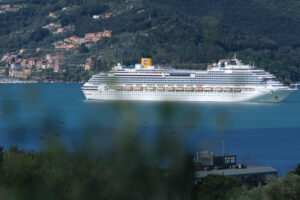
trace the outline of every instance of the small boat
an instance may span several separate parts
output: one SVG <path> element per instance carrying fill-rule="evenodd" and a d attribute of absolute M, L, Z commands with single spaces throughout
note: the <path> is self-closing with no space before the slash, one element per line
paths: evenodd
<path fill-rule="evenodd" d="M 135 91 L 139 91 L 143 90 L 143 87 L 141 86 L 135 86 L 134 89 Z"/>
<path fill-rule="evenodd" d="M 125 90 L 129 91 L 133 89 L 133 87 L 131 86 L 125 86 L 124 89 Z"/>
<path fill-rule="evenodd" d="M 192 87 L 187 87 L 186 86 L 185 91 L 194 91 L 194 88 Z"/>
<path fill-rule="evenodd" d="M 226 87 L 225 89 L 224 87 L 224 92 L 231 92 L 232 90 L 232 88 L 230 88 Z"/>
<path fill-rule="evenodd" d="M 165 89 L 165 87 L 163 86 L 159 86 L 158 85 L 157 90 L 162 91 L 166 90 Z"/>
<path fill-rule="evenodd" d="M 167 89 L 169 91 L 174 91 L 174 87 L 170 86 L 168 86 Z"/>
<path fill-rule="evenodd" d="M 203 91 L 203 87 L 198 87 L 197 86 L 196 91 Z"/>
<path fill-rule="evenodd" d="M 210 87 L 206 87 L 203 89 L 207 92 L 213 91 L 212 90 L 212 88 Z"/>
<path fill-rule="evenodd" d="M 155 87 L 153 86 L 148 86 L 147 85 L 146 90 L 150 91 L 154 91 L 155 89 Z"/>
<path fill-rule="evenodd" d="M 222 92 L 223 90 L 223 88 L 219 87 L 215 88 L 214 90 L 218 92 Z"/>
<path fill-rule="evenodd" d="M 123 89 L 123 86 L 114 86 L 114 89 L 119 91 Z"/>
<path fill-rule="evenodd" d="M 234 92 L 241 92 L 241 88 L 234 88 Z"/>
<path fill-rule="evenodd" d="M 178 91 L 183 91 L 185 89 L 182 87 L 176 87 L 175 90 Z"/>

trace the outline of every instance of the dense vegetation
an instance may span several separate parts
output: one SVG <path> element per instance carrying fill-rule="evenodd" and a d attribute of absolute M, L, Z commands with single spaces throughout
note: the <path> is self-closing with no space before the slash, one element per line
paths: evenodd
<path fill-rule="evenodd" d="M 61 148 L 46 152 L 37 152 L 20 150 L 16 147 L 12 147 L 4 151 L 1 146 L 0 157 L 0 195 L 1 199 L 13 199 L 17 200 L 30 199 L 68 199 L 72 200 L 79 199 L 87 199 L 91 200 L 96 199 L 157 199 L 216 200 L 227 200 L 232 199 L 240 200 L 257 199 L 261 200 L 290 199 L 299 199 L 300 195 L 300 186 L 299 165 L 295 173 L 291 173 L 278 180 L 271 180 L 266 186 L 262 186 L 249 190 L 243 189 L 240 181 L 234 178 L 220 175 L 209 175 L 200 183 L 194 185 L 193 176 L 193 166 L 189 159 L 183 160 L 181 164 L 176 164 L 172 165 L 167 168 L 162 168 L 156 165 L 151 165 L 143 163 L 137 160 L 137 153 L 130 157 L 123 157 L 124 152 L 119 152 L 110 158 L 105 160 L 98 158 L 92 158 L 91 154 L 87 154 L 83 151 L 70 153 Z M 128 149 L 124 149 L 126 154 L 131 151 Z"/>
<path fill-rule="evenodd" d="M 113 30 L 113 37 L 99 42 L 95 47 L 80 52 L 91 55 L 103 55 L 103 68 L 107 68 L 111 65 L 121 61 L 126 64 L 131 64 L 139 61 L 140 57 L 145 56 L 152 57 L 157 64 L 187 68 L 205 68 L 208 63 L 216 62 L 218 59 L 230 57 L 235 53 L 246 62 L 253 62 L 260 67 L 264 67 L 284 80 L 298 80 L 300 76 L 300 38 L 298 38 L 300 13 L 299 11 L 300 5 L 298 1 L 294 0 L 283 1 L 263 0 L 259 1 L 251 0 L 227 1 L 215 0 L 211 1 L 203 0 L 131 0 L 127 1 L 91 0 L 84 1 L 80 0 L 22 0 L 15 3 L 23 2 L 26 6 L 18 12 L 0 15 L 0 54 L 26 47 L 31 48 L 43 46 L 51 49 L 51 43 L 72 35 L 82 36 L 86 33 L 101 31 L 105 29 Z M 50 22 L 58 22 L 63 26 L 71 25 L 76 27 L 73 31 L 59 36 L 55 36 L 40 28 Z M 93 20 L 92 15 L 104 15 L 111 12 L 112 17 L 105 19 Z M 57 17 L 52 19 L 48 17 L 49 12 L 54 12 Z"/>

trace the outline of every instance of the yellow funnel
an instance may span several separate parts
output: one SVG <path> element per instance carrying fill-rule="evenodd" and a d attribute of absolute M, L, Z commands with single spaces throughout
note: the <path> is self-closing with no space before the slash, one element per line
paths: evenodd
<path fill-rule="evenodd" d="M 150 58 L 142 58 L 141 60 L 141 64 L 142 64 L 144 68 L 146 68 L 150 66 L 152 66 L 152 59 Z"/>

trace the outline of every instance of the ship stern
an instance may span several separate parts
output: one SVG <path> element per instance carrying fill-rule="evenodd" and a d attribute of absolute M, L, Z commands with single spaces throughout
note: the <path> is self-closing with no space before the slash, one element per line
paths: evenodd
<path fill-rule="evenodd" d="M 93 85 L 88 83 L 85 83 L 81 88 L 82 91 L 84 95 L 87 100 L 92 99 L 93 99 L 93 97 L 98 91 L 98 87 L 97 85 Z"/>

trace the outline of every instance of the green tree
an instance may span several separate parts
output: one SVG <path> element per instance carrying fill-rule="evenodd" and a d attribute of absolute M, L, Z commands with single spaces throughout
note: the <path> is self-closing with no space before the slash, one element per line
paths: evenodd
<path fill-rule="evenodd" d="M 35 29 L 31 34 L 29 37 L 29 40 L 32 40 L 36 42 L 40 42 L 41 41 L 50 34 L 49 30 L 41 28 L 40 26 L 39 28 Z"/>
<path fill-rule="evenodd" d="M 260 186 L 251 190 L 245 190 L 242 195 L 241 194 L 239 198 L 236 199 L 241 200 L 298 200 L 300 196 L 300 176 L 290 173 L 280 179 L 275 179 L 269 180 L 268 184 L 265 186 Z"/>
<path fill-rule="evenodd" d="M 296 174 L 299 176 L 300 176 L 300 164 L 298 164 L 294 172 Z"/>
<path fill-rule="evenodd" d="M 197 199 L 202 200 L 200 199 L 211 200 L 222 200 L 231 199 L 234 195 L 238 195 L 236 193 L 240 192 L 239 188 L 241 189 L 242 184 L 241 181 L 233 177 L 221 175 L 209 175 L 203 179 L 201 183 L 198 184 L 197 189 Z"/>
<path fill-rule="evenodd" d="M 89 51 L 89 49 L 83 44 L 81 44 L 78 49 L 79 51 L 79 53 L 88 53 Z"/>

